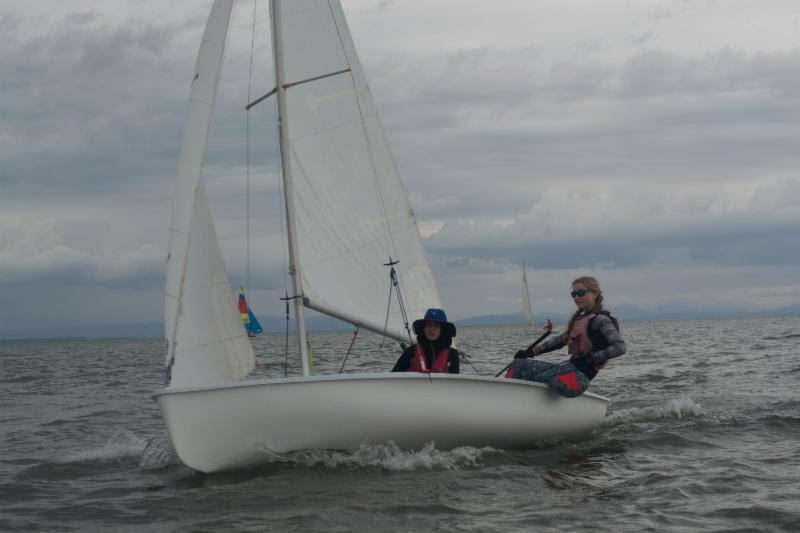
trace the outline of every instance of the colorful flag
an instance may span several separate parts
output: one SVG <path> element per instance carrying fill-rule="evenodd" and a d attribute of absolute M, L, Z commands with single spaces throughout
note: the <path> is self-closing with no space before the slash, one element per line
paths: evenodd
<path fill-rule="evenodd" d="M 253 337 L 263 332 L 263 329 L 253 313 L 249 308 L 246 299 L 243 287 L 240 287 L 238 306 L 239 312 L 245 328 L 248 334 L 248 336 Z"/>

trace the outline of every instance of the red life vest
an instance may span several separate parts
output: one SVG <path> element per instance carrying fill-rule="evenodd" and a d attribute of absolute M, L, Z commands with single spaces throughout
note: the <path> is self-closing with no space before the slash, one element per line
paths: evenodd
<path fill-rule="evenodd" d="M 576 355 L 604 349 L 608 346 L 608 343 L 602 335 L 597 331 L 592 331 L 590 328 L 591 321 L 600 314 L 608 316 L 617 331 L 621 331 L 618 319 L 607 311 L 603 310 L 598 313 L 589 314 L 576 321 L 573 326 L 568 335 L 568 351 L 570 355 Z"/>
<path fill-rule="evenodd" d="M 429 369 L 421 346 L 417 343 L 415 350 L 414 356 L 412 360 L 412 370 L 416 372 L 430 373 L 449 373 L 447 362 L 449 357 L 450 350 L 449 347 L 445 347 L 439 352 L 438 356 L 434 359 L 433 364 L 431 369 Z"/>
<path fill-rule="evenodd" d="M 596 315 L 594 314 L 588 314 L 575 322 L 568 333 L 568 353 L 573 356 L 583 353 L 588 353 L 592 351 L 592 343 L 589 335 L 588 328 L 591 321 Z"/>
<path fill-rule="evenodd" d="M 620 331 L 619 320 L 606 311 L 602 311 L 599 313 L 593 314 L 589 314 L 576 321 L 568 334 L 568 351 L 570 355 L 575 356 L 582 354 L 599 351 L 608 347 L 608 343 L 599 331 L 592 331 L 590 328 L 591 321 L 599 314 L 603 314 L 609 317 L 617 331 Z M 590 380 L 593 379 L 599 369 L 605 368 L 607 361 L 589 368 L 580 368 Z"/>

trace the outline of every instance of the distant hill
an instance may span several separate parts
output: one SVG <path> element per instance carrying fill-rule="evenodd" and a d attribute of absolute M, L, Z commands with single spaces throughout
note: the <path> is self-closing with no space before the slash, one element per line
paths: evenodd
<path fill-rule="evenodd" d="M 348 323 L 323 315 L 305 316 L 306 329 L 310 331 L 330 331 L 351 330 L 355 327 Z M 258 319 L 262 326 L 265 332 L 274 333 L 286 332 L 286 317 L 258 316 Z M 289 321 L 289 332 L 295 332 L 295 321 L 293 317 Z"/>
<path fill-rule="evenodd" d="M 34 328 L 17 331 L 12 335 L 4 336 L 0 341 L 13 341 L 33 339 L 62 339 L 135 338 L 163 338 L 163 322 L 147 322 L 110 325 L 97 325 L 74 328 L 52 325 L 44 332 L 40 329 Z M 738 318 L 756 318 L 778 316 L 800 316 L 800 305 L 789 306 L 765 311 L 700 311 L 684 309 L 665 308 L 652 312 L 628 305 L 621 305 L 613 308 L 614 314 L 624 321 L 681 320 L 692 320 Z M 513 313 L 476 316 L 454 321 L 458 327 L 485 326 L 523 325 L 527 323 L 522 313 Z M 353 330 L 354 326 L 336 319 L 321 315 L 306 316 L 306 323 L 308 331 L 344 331 Z M 286 317 L 264 316 L 257 317 L 267 333 L 283 333 L 286 329 Z M 555 323 L 565 323 L 571 315 L 564 313 L 550 313 L 542 311 L 534 314 L 537 326 L 549 318 Z M 295 324 L 293 318 L 289 323 L 289 332 L 295 332 Z"/>
<path fill-rule="evenodd" d="M 621 305 L 613 308 L 612 311 L 620 320 L 627 321 L 682 320 L 724 319 L 729 318 L 756 318 L 778 316 L 800 316 L 800 304 L 776 309 L 761 311 L 703 311 L 683 309 L 662 309 L 655 311 L 646 311 L 632 305 Z M 484 315 L 467 318 L 454 322 L 458 326 L 484 326 L 523 325 L 527 323 L 523 313 L 511 313 L 513 314 Z M 571 315 L 562 313 L 550 313 L 543 311 L 535 314 L 535 321 L 538 325 L 549 319 L 555 323 L 567 321 Z"/>
<path fill-rule="evenodd" d="M 456 326 L 464 327 L 477 326 L 527 325 L 527 320 L 522 312 L 518 313 L 489 315 L 482 315 L 463 319 L 455 321 Z M 560 314 L 540 312 L 535 314 L 534 318 L 535 324 L 544 323 L 548 319 L 554 322 L 563 322 L 569 319 L 569 315 L 565 314 Z"/>

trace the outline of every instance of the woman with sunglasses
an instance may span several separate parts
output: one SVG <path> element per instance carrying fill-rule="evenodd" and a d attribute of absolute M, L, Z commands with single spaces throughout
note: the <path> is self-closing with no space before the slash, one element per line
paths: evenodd
<path fill-rule="evenodd" d="M 594 277 L 584 276 L 573 280 L 571 295 L 577 309 L 570 319 L 566 331 L 529 351 L 518 351 L 506 377 L 529 380 L 546 384 L 563 396 L 576 397 L 584 393 L 589 383 L 605 365 L 608 360 L 623 355 L 626 350 L 626 344 L 621 334 L 618 320 L 602 307 L 603 295 L 598 282 Z M 556 350 L 567 345 L 571 359 L 557 364 L 533 359 L 534 356 Z"/>

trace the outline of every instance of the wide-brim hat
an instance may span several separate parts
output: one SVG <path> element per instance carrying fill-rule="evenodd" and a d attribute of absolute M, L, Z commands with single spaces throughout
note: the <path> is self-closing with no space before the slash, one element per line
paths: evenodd
<path fill-rule="evenodd" d="M 454 324 L 447 321 L 446 313 L 441 309 L 431 308 L 426 311 L 424 318 L 414 321 L 413 325 L 413 329 L 416 335 L 420 336 L 424 335 L 424 329 L 426 321 L 434 321 L 441 324 L 444 334 L 450 337 L 456 337 L 456 328 Z"/>

